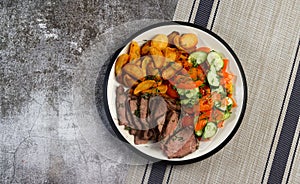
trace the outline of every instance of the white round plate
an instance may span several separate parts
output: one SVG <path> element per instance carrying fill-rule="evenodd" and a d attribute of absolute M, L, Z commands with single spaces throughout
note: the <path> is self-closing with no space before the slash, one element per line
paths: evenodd
<path fill-rule="evenodd" d="M 173 164 L 181 164 L 195 162 L 207 158 L 218 151 L 225 146 L 233 136 L 241 124 L 245 111 L 247 99 L 247 86 L 244 72 L 240 62 L 233 51 L 226 42 L 214 33 L 206 29 L 190 23 L 182 22 L 164 22 L 150 26 L 136 33 L 125 42 L 124 46 L 117 51 L 112 58 L 106 74 L 104 93 L 105 108 L 109 120 L 114 130 L 120 139 L 150 159 L 159 160 Z M 199 40 L 197 47 L 206 46 L 219 52 L 223 53 L 225 57 L 229 59 L 229 65 L 227 70 L 236 76 L 236 80 L 234 85 L 235 89 L 234 97 L 238 105 L 236 108 L 233 108 L 231 117 L 225 121 L 224 127 L 219 129 L 217 133 L 210 141 L 200 142 L 199 147 L 196 151 L 182 158 L 169 159 L 164 154 L 157 144 L 134 145 L 134 135 L 130 135 L 127 130 L 124 129 L 124 126 L 119 126 L 116 110 L 116 88 L 120 85 L 116 80 L 114 73 L 115 73 L 115 63 L 116 59 L 120 54 L 127 53 L 130 42 L 134 40 L 140 43 L 144 43 L 144 40 L 149 40 L 159 33 L 169 35 L 172 31 L 176 31 L 181 34 L 186 33 L 193 33 L 197 35 Z"/>

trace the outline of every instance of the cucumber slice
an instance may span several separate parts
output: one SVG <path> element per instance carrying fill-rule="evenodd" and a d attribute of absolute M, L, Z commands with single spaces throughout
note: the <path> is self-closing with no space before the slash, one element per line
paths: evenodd
<path fill-rule="evenodd" d="M 193 52 L 188 58 L 188 62 L 192 63 L 195 66 L 199 65 L 200 64 L 201 64 L 206 61 L 207 57 L 208 54 L 204 52 L 200 51 L 196 51 L 198 52 Z"/>
<path fill-rule="evenodd" d="M 180 103 L 186 105 L 190 103 L 190 99 L 183 99 L 179 102 L 182 102 Z"/>
<path fill-rule="evenodd" d="M 214 87 L 219 87 L 220 83 L 220 80 L 218 75 L 214 72 L 210 70 L 207 74 L 207 80 L 210 85 Z"/>
<path fill-rule="evenodd" d="M 211 88 L 211 92 L 216 92 L 222 95 L 222 96 L 226 96 L 227 93 L 226 92 L 223 86 L 221 85 L 216 88 Z"/>
<path fill-rule="evenodd" d="M 222 59 L 220 55 L 216 52 L 215 51 L 211 51 L 207 56 L 207 60 L 210 66 L 211 65 L 212 65 L 214 60 L 215 60 L 218 59 L 216 60 Z"/>
<path fill-rule="evenodd" d="M 223 104 L 219 101 L 215 101 L 214 104 L 215 107 L 221 111 L 225 112 L 227 110 L 227 106 Z"/>
<path fill-rule="evenodd" d="M 202 129 L 198 131 L 195 131 L 196 136 L 200 137 L 203 133 L 203 130 Z"/>
<path fill-rule="evenodd" d="M 216 71 L 219 71 L 223 68 L 224 64 L 223 59 L 221 58 L 215 58 L 217 59 L 213 60 L 213 64 L 215 67 Z"/>
<path fill-rule="evenodd" d="M 217 129 L 217 125 L 213 122 L 208 122 L 205 127 L 204 130 L 203 134 L 203 138 L 209 138 L 213 137 L 216 133 L 218 128 Z"/>

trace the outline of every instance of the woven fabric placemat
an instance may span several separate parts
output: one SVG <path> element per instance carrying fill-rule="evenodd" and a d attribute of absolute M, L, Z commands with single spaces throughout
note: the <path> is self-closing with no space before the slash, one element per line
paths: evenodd
<path fill-rule="evenodd" d="M 299 116 L 300 112 L 300 70 L 299 65 L 300 55 L 299 50 L 300 40 L 300 2 L 296 0 L 269 1 L 257 1 L 251 0 L 247 1 L 195 0 L 179 0 L 173 20 L 190 22 L 210 29 L 221 37 L 228 43 L 238 56 L 245 72 L 248 86 L 248 100 L 245 115 L 239 130 L 228 144 L 221 150 L 212 156 L 202 161 L 191 164 L 174 166 L 154 163 L 143 166 L 131 166 L 127 178 L 127 183 L 238 183 L 300 183 L 300 148 L 299 144 L 300 130 Z"/>

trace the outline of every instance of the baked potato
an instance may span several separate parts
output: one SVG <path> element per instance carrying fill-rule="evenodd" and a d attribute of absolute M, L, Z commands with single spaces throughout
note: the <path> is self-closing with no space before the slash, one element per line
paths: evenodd
<path fill-rule="evenodd" d="M 137 42 L 136 41 L 132 41 L 129 48 L 129 60 L 130 62 L 134 62 L 135 60 L 140 58 L 140 48 Z"/>
<path fill-rule="evenodd" d="M 124 73 L 125 76 L 125 73 L 129 74 L 131 76 L 135 79 L 141 79 L 143 77 L 143 73 L 142 68 L 134 64 L 128 63 L 123 67 L 122 71 L 123 69 Z"/>
<path fill-rule="evenodd" d="M 168 45 L 168 37 L 164 34 L 157 34 L 151 41 L 151 47 L 154 47 L 160 50 L 161 50 L 165 49 Z"/>
<path fill-rule="evenodd" d="M 116 62 L 115 67 L 115 74 L 116 76 L 120 76 L 122 72 L 122 68 L 127 62 L 128 64 L 129 59 L 129 55 L 127 54 L 123 54 L 119 56 Z"/>
<path fill-rule="evenodd" d="M 165 59 L 163 54 L 162 51 L 155 47 L 151 47 L 149 50 L 149 52 L 154 62 L 155 67 L 157 68 L 161 68 L 164 64 Z"/>
<path fill-rule="evenodd" d="M 186 49 L 190 49 L 194 47 L 196 47 L 196 46 L 198 43 L 198 39 L 196 35 L 192 33 L 188 33 L 181 35 L 179 39 L 179 43 L 182 48 Z"/>

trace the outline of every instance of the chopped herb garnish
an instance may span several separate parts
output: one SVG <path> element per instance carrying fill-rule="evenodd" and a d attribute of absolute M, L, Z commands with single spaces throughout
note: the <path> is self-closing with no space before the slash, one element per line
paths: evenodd
<path fill-rule="evenodd" d="M 157 77 L 153 75 L 149 75 L 144 78 L 147 80 L 153 80 Z"/>
<path fill-rule="evenodd" d="M 227 111 L 229 111 L 230 112 L 232 108 L 232 104 L 230 104 L 229 106 L 228 104 Z"/>
<path fill-rule="evenodd" d="M 184 142 L 184 138 L 176 135 L 172 137 L 172 141 L 173 141 L 177 140 L 182 142 L 183 140 Z"/>
<path fill-rule="evenodd" d="M 140 110 L 138 109 L 134 111 L 134 115 L 138 117 L 140 117 Z"/>
<path fill-rule="evenodd" d="M 198 98 L 202 98 L 203 95 L 199 92 L 197 93 L 198 97 Z"/>
<path fill-rule="evenodd" d="M 128 130 L 131 130 L 131 127 L 127 126 L 123 129 L 130 131 Z"/>
<path fill-rule="evenodd" d="M 196 58 L 191 58 L 192 66 L 194 67 L 198 67 L 199 63 L 198 65 L 197 60 Z"/>

